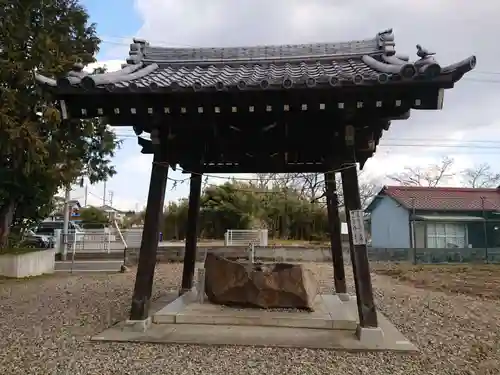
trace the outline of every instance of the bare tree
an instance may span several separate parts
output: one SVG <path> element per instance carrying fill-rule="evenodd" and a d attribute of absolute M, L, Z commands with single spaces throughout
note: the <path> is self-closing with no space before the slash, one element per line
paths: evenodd
<path fill-rule="evenodd" d="M 372 200 L 377 194 L 381 188 L 381 186 L 376 184 L 372 181 L 373 182 L 368 182 L 360 183 L 359 187 L 360 191 L 360 194 L 361 206 L 363 209 L 367 207 Z"/>
<path fill-rule="evenodd" d="M 326 188 L 323 174 L 306 174 L 307 176 L 302 175 L 298 177 L 300 182 L 304 184 L 301 188 L 304 195 L 308 197 L 313 201 L 321 202 L 325 204 L 327 203 L 324 199 L 326 192 Z M 360 198 L 363 209 L 369 204 L 371 200 L 378 192 L 381 186 L 372 180 L 366 180 L 365 172 L 362 170 L 358 172 Z M 344 203 L 342 186 L 341 173 L 336 173 L 335 177 L 337 198 L 339 206 L 343 206 Z"/>
<path fill-rule="evenodd" d="M 294 173 L 282 173 L 280 174 L 273 174 L 272 179 L 272 183 L 273 187 L 280 189 L 290 188 L 294 186 L 296 179 L 296 174 Z"/>
<path fill-rule="evenodd" d="M 381 184 L 377 184 L 376 180 L 368 179 L 367 178 L 364 170 L 360 170 L 358 173 L 359 189 L 361 205 L 362 208 L 366 208 L 376 194 L 377 194 L 381 187 Z M 337 192 L 338 196 L 339 205 L 344 205 L 341 176 L 339 172 L 336 177 Z"/>
<path fill-rule="evenodd" d="M 466 187 L 477 188 L 488 188 L 495 187 L 499 186 L 500 182 L 500 174 L 493 172 L 490 165 L 486 163 L 482 163 L 482 164 L 466 169 L 462 171 L 463 183 Z"/>
<path fill-rule="evenodd" d="M 455 175 L 452 171 L 454 160 L 445 156 L 439 164 L 431 164 L 426 167 L 405 167 L 404 171 L 398 174 L 387 175 L 388 178 L 404 186 L 420 186 L 435 187 L 447 181 L 447 180 Z"/>
<path fill-rule="evenodd" d="M 268 188 L 270 184 L 276 177 L 276 173 L 256 173 L 256 182 L 257 188 L 262 189 Z"/>
<path fill-rule="evenodd" d="M 324 195 L 325 185 L 324 177 L 323 173 L 298 173 L 295 177 L 294 181 L 297 188 L 301 195 L 311 200 L 315 200 L 320 197 Z"/>

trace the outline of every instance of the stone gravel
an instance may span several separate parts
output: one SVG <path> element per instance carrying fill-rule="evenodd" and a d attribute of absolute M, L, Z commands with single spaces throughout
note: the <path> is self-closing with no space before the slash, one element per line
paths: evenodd
<path fill-rule="evenodd" d="M 0 279 L 0 374 L 10 375 L 21 374 L 97 374 L 101 375 L 114 374 L 264 374 L 268 375 L 319 374 L 440 374 L 500 374 L 500 301 L 484 301 L 476 298 L 419 289 L 398 282 L 385 276 L 373 276 L 377 304 L 380 309 L 422 351 L 414 356 L 386 353 L 345 353 L 321 350 L 238 347 L 218 347 L 179 345 L 156 345 L 89 342 L 89 337 L 126 318 L 129 307 L 135 274 L 134 270 L 125 274 L 111 274 L 58 275 L 23 281 Z M 181 265 L 166 264 L 159 265 L 155 278 L 155 297 L 177 290 L 181 275 Z M 318 276 L 324 293 L 331 291 L 332 281 L 332 268 L 326 264 L 308 264 Z"/>

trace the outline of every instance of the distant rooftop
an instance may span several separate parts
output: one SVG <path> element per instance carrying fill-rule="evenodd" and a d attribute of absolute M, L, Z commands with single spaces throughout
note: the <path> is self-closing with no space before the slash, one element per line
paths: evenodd
<path fill-rule="evenodd" d="M 496 188 L 475 188 L 453 187 L 432 187 L 410 186 L 384 186 L 365 211 L 369 212 L 374 209 L 382 197 L 386 196 L 390 197 L 407 209 L 438 211 L 495 211 L 500 210 L 500 190 Z"/>

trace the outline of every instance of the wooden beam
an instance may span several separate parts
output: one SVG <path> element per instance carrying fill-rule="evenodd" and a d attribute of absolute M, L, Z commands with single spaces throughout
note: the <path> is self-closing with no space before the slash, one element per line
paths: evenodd
<path fill-rule="evenodd" d="M 344 263 L 343 256 L 341 225 L 338 206 L 338 198 L 335 177 L 335 172 L 325 173 L 326 194 L 329 232 L 330 236 L 330 242 L 333 266 L 334 274 L 334 280 L 335 290 L 337 294 L 347 294 Z"/>
<path fill-rule="evenodd" d="M 374 302 L 372 286 L 367 253 L 366 242 L 361 243 L 355 235 L 358 234 L 353 232 L 353 220 L 351 217 L 351 210 L 362 210 L 359 190 L 359 186 L 356 166 L 353 162 L 352 167 L 341 170 L 344 200 L 347 219 L 349 226 L 349 236 L 351 259 L 354 276 L 358 311 L 361 327 L 377 327 L 378 323 L 376 309 Z M 364 227 L 359 229 L 364 231 Z"/>
<path fill-rule="evenodd" d="M 218 124 L 225 123 L 235 125 L 243 119 L 246 123 L 251 119 L 255 125 L 262 118 L 268 118 L 267 125 L 284 116 L 290 119 L 301 117 L 315 118 L 319 117 L 336 118 L 345 120 L 354 114 L 367 118 L 391 117 L 402 109 L 419 108 L 415 103 L 417 99 L 421 105 L 427 106 L 427 101 L 436 103 L 435 89 L 445 86 L 441 83 L 434 83 L 430 85 L 414 85 L 394 87 L 346 87 L 339 90 L 305 90 L 284 95 L 278 92 L 262 91 L 256 96 L 256 92 L 212 93 L 170 94 L 148 93 L 132 93 L 108 92 L 59 95 L 65 100 L 70 117 L 81 118 L 90 118 L 98 116 L 108 116 L 111 123 L 119 125 L 140 124 L 144 119 L 153 114 L 161 114 L 170 124 L 182 116 L 185 122 L 189 122 L 203 126 L 214 122 Z"/>
<path fill-rule="evenodd" d="M 180 294 L 187 292 L 192 288 L 195 267 L 197 248 L 198 227 L 201 193 L 202 175 L 197 173 L 192 173 L 190 180 L 190 190 L 188 208 L 188 212 L 186 229 L 185 250 L 183 266 L 183 273 Z"/>
<path fill-rule="evenodd" d="M 154 154 L 154 148 L 151 140 L 150 140 L 140 137 L 137 138 L 138 142 L 138 145 L 142 147 L 141 152 L 143 154 Z"/>
<path fill-rule="evenodd" d="M 230 165 L 204 165 L 202 166 L 190 164 L 179 164 L 186 174 L 192 172 L 212 174 L 231 173 L 231 174 L 238 173 L 323 173 L 327 171 L 327 169 L 321 161 L 316 164 L 276 164 L 272 165 L 258 164 L 252 164 L 240 165 L 236 164 Z"/>
<path fill-rule="evenodd" d="M 134 290 L 130 315 L 130 320 L 137 321 L 146 320 L 149 315 L 151 297 L 158 245 L 158 241 L 160 220 L 163 212 L 166 185 L 168 174 L 168 165 L 165 164 L 157 152 L 154 157 L 153 162 L 143 230 L 140 249 Z"/>

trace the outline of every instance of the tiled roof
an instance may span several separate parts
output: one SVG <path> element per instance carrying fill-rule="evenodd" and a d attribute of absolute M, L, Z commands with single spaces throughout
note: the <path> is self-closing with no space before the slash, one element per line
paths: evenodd
<path fill-rule="evenodd" d="M 351 81 L 355 75 L 360 75 L 366 79 L 377 80 L 379 73 L 365 64 L 359 59 L 347 59 L 327 63 L 323 62 L 299 63 L 295 64 L 287 63 L 278 65 L 273 63 L 269 64 L 243 65 L 236 68 L 229 65 L 217 66 L 193 66 L 187 67 L 169 66 L 155 71 L 143 78 L 130 82 L 139 88 L 148 87 L 155 84 L 161 87 L 168 87 L 173 84 L 177 84 L 182 87 L 194 87 L 197 83 L 202 87 L 207 87 L 219 85 L 223 87 L 240 87 L 251 86 L 258 87 L 267 85 L 272 86 L 281 86 L 285 79 L 291 79 L 294 85 L 305 85 L 315 79 L 316 84 L 329 83 L 329 77 L 338 77 L 339 80 L 343 79 Z M 115 87 L 120 88 L 129 86 L 129 82 L 117 82 Z"/>
<path fill-rule="evenodd" d="M 379 44 L 377 38 L 372 38 L 364 40 L 336 43 L 324 43 L 292 45 L 279 45 L 244 47 L 212 48 L 166 48 L 149 46 L 146 41 L 136 39 L 131 50 L 131 55 L 126 63 L 133 64 L 141 61 L 152 62 L 159 64 L 179 64 L 184 65 L 189 64 L 204 65 L 217 64 L 227 62 L 255 62 L 318 58 L 352 55 L 360 56 L 379 52 Z"/>
<path fill-rule="evenodd" d="M 326 86 L 341 87 L 345 85 L 371 85 L 428 80 L 446 77 L 453 83 L 476 66 L 476 58 L 472 56 L 456 64 L 442 68 L 436 61 L 431 53 L 417 45 L 419 60 L 410 62 L 408 57 L 396 55 L 394 48 L 394 36 L 391 30 L 387 30 L 370 39 L 338 43 L 222 48 L 170 48 L 152 47 L 146 41 L 135 39 L 131 46 L 127 63 L 120 71 L 97 74 L 89 74 L 83 71 L 83 66 L 78 64 L 67 76 L 56 80 L 36 74 L 36 78 L 40 83 L 63 90 L 72 88 L 138 91 L 206 90 L 289 89 L 293 87 L 322 87 Z"/>
<path fill-rule="evenodd" d="M 500 190 L 496 189 L 474 188 L 433 187 L 432 187 L 385 186 L 379 194 L 389 196 L 408 209 L 422 210 L 449 211 L 482 211 L 484 206 L 484 210 L 491 211 L 500 210 Z"/>

